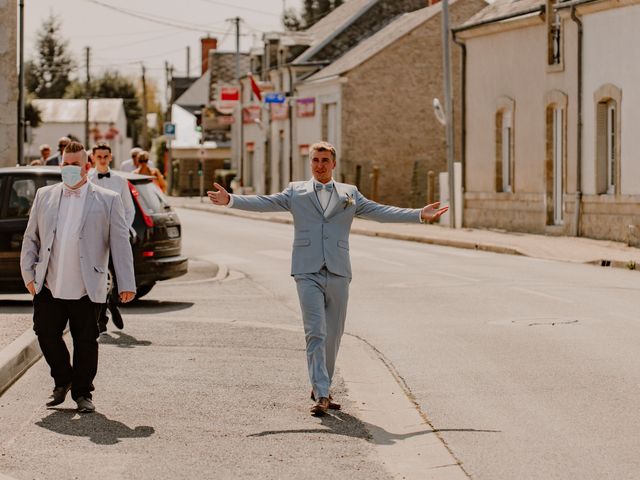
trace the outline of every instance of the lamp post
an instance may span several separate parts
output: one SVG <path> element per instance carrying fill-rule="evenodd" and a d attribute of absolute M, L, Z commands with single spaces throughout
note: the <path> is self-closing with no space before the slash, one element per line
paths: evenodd
<path fill-rule="evenodd" d="M 449 0 L 442 0 L 442 32 L 443 54 L 443 74 L 445 99 L 444 112 L 440 112 L 444 115 L 446 134 L 446 150 L 448 174 L 449 196 L 449 222 L 451 228 L 455 228 L 455 206 L 454 151 L 454 133 L 453 110 L 452 93 L 451 72 L 450 49 Z M 434 102 L 434 108 L 436 108 L 435 100 Z"/>
<path fill-rule="evenodd" d="M 24 154 L 25 132 L 25 97 L 24 64 L 24 0 L 19 0 L 19 70 L 18 93 L 18 165 L 25 165 Z"/>

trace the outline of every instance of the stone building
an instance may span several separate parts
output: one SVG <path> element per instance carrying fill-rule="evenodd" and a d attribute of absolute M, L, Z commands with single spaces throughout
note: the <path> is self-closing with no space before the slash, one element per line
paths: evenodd
<path fill-rule="evenodd" d="M 0 0 L 0 166 L 11 166 L 17 164 L 17 113 L 18 83 L 16 65 L 17 65 L 16 50 L 17 20 L 16 1 Z"/>
<path fill-rule="evenodd" d="M 435 117 L 432 106 L 434 98 L 444 96 L 442 57 L 441 3 L 398 16 L 394 21 L 300 84 L 297 88 L 300 97 L 316 99 L 316 111 L 314 117 L 300 118 L 298 124 L 298 138 L 301 145 L 312 143 L 315 138 L 332 138 L 340 147 L 338 178 L 357 185 L 364 194 L 384 203 L 405 206 L 422 206 L 428 200 L 427 177 L 429 171 L 434 172 L 436 181 L 431 185 L 431 198 L 438 199 L 437 174 L 447 170 L 445 130 Z M 450 3 L 451 23 L 462 23 L 487 5 L 483 0 L 455 0 Z M 453 86 L 457 92 L 460 87 L 460 50 L 453 50 Z M 456 121 L 456 131 L 460 137 L 460 122 Z M 454 119 L 460 119 L 459 108 L 454 113 Z"/>
<path fill-rule="evenodd" d="M 640 120 L 636 99 L 640 97 L 640 64 L 634 61 L 640 38 L 640 0 L 587 0 L 580 2 L 562 2 L 531 0 L 509 0 L 492 4 L 456 31 L 455 37 L 466 46 L 466 128 L 464 170 L 464 225 L 472 227 L 489 227 L 537 233 L 586 236 L 639 244 L 640 206 L 640 163 L 637 159 L 640 137 L 634 131 Z"/>

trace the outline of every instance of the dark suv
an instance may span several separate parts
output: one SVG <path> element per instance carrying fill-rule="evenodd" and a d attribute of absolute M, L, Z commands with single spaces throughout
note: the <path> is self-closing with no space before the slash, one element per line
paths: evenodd
<path fill-rule="evenodd" d="M 135 219 L 132 226 L 137 235 L 132 239 L 132 245 L 137 292 L 137 298 L 144 296 L 150 291 L 157 281 L 178 277 L 187 273 L 188 259 L 181 255 L 181 225 L 178 217 L 167 202 L 165 197 L 153 183 L 150 177 L 111 170 L 112 172 L 125 178 L 128 182 L 136 211 Z M 38 188 L 61 182 L 60 167 L 10 167 L 0 169 L 0 293 L 26 293 L 19 265 L 22 240 L 31 206 Z"/>

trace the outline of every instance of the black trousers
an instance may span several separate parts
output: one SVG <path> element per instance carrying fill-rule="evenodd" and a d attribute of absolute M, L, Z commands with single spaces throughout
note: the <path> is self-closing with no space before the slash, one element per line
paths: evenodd
<path fill-rule="evenodd" d="M 98 360 L 98 320 L 102 304 L 92 302 L 87 295 L 77 300 L 66 300 L 54 298 L 48 288 L 44 287 L 34 298 L 34 330 L 38 338 L 39 344 L 45 358 L 50 368 L 56 387 L 66 386 L 71 383 L 72 398 L 75 400 L 80 397 L 92 398 L 91 393 L 94 389 L 93 382 L 97 372 Z M 70 360 L 70 355 L 62 336 L 68 321 L 73 342 L 73 367 Z"/>

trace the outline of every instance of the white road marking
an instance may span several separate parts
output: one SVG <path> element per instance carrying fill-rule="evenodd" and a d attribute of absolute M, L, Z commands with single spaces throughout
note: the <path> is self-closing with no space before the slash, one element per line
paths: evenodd
<path fill-rule="evenodd" d="M 447 272 L 437 271 L 432 270 L 430 273 L 436 275 L 444 276 L 462 280 L 474 282 L 478 282 L 480 280 L 479 279 L 471 277 L 455 274 Z"/>
<path fill-rule="evenodd" d="M 508 288 L 524 293 L 538 296 L 555 300 L 564 303 L 571 304 L 575 304 L 575 302 L 566 298 L 561 297 L 549 294 L 542 292 L 540 292 L 526 288 L 520 287 L 514 287 L 512 286 Z"/>

